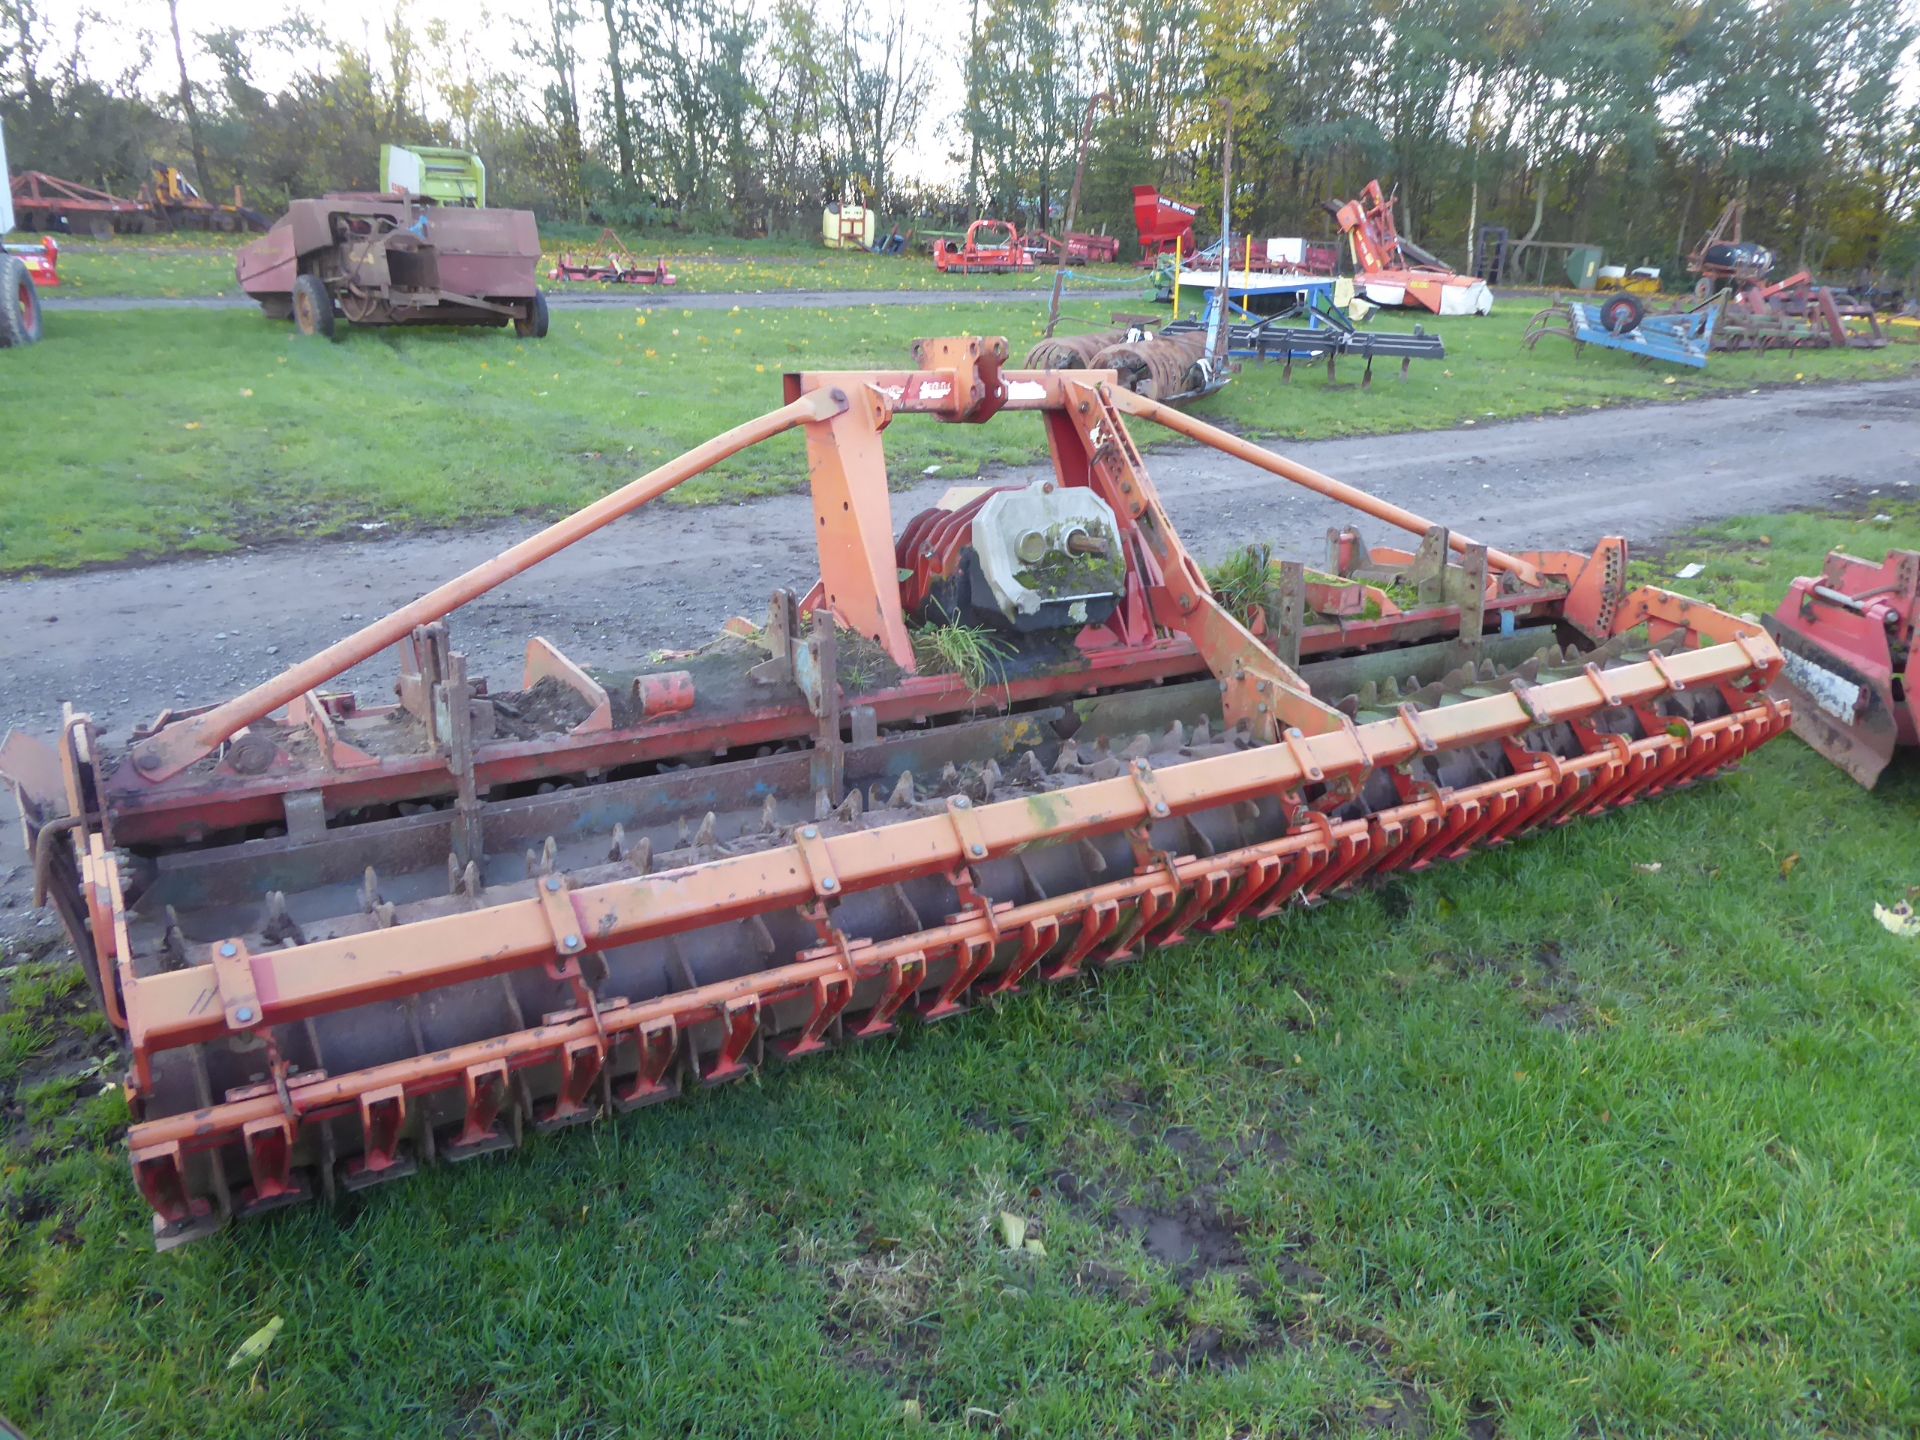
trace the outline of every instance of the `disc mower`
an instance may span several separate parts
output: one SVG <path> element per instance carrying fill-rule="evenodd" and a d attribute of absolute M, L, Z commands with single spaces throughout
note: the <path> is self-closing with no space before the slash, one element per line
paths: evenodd
<path fill-rule="evenodd" d="M 10 736 L 0 755 L 25 815 L 38 875 L 127 1049 L 131 1168 L 163 1247 L 244 1217 L 519 1145 L 525 1138 L 895 1031 L 908 1016 L 939 1023 L 1020 989 L 1059 982 L 1705 779 L 1786 729 L 1789 707 L 1767 693 L 1781 657 L 1765 630 L 1664 590 L 1627 586 L 1625 542 L 1608 539 L 1593 553 L 1510 553 L 1457 533 L 1124 389 L 1110 371 L 1005 371 L 1005 340 L 923 340 L 910 370 L 790 374 L 779 408 L 727 431 L 233 699 L 160 715 L 119 741 L 69 707 L 50 742 Z M 804 433 L 821 574 L 804 594 L 774 591 L 763 624 L 736 622 L 698 652 L 594 670 L 534 636 L 519 676 L 475 676 L 447 628 L 450 612 L 742 450 L 792 430 Z M 1373 546 L 1341 527 L 1320 569 L 1254 552 L 1212 585 L 1180 540 L 1127 426 L 1150 420 L 1409 534 L 1408 548 Z M 956 492 L 894 531 L 882 440 L 890 423 L 988 423 L 1002 411 L 1041 417 L 1053 468 L 1034 482 Z M 400 661 L 393 700 L 374 704 L 330 687 L 347 670 L 391 648 Z M 990 661 L 979 673 L 945 673 L 935 658 L 955 626 L 969 629 Z"/>
<path fill-rule="evenodd" d="M 1900 747 L 1920 743 L 1914 703 L 1920 684 L 1914 641 L 1920 618 L 1920 552 L 1893 551 L 1879 564 L 1836 551 L 1829 554 L 1820 576 L 1795 578 L 1786 599 L 1764 623 L 1784 654 L 1774 693 L 1791 701 L 1793 730 L 1811 747 L 1870 789 Z"/>

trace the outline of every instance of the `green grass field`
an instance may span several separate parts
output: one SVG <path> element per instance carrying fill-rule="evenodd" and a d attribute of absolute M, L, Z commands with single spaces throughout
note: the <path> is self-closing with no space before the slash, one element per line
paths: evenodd
<path fill-rule="evenodd" d="M 676 293 L 774 293 L 784 291 L 899 291 L 1000 290 L 1050 293 L 1054 272 L 1047 266 L 1022 274 L 951 276 L 937 272 L 931 257 L 921 252 L 894 258 L 831 250 L 794 240 L 736 241 L 722 238 L 663 235 L 646 238 L 626 235 L 628 247 L 643 265 L 665 256 L 678 283 L 669 291 L 545 279 L 563 249 L 599 255 L 598 229 L 544 228 L 539 273 L 547 291 L 634 295 L 638 300 Z M 234 269 L 234 252 L 243 241 L 231 236 L 183 234 L 106 240 L 63 239 L 60 264 L 62 286 L 55 297 L 169 299 L 241 296 Z M 1130 263 L 1072 267 L 1069 289 L 1141 288 L 1144 277 Z M 37 243 L 37 235 L 11 234 L 13 243 Z"/>
<path fill-rule="evenodd" d="M 351 329 L 335 344 L 309 340 L 251 311 L 50 312 L 42 345 L 0 354 L 0 381 L 23 424 L 0 476 L 0 572 L 73 567 L 334 533 L 362 524 L 449 525 L 512 514 L 552 514 L 589 500 L 704 439 L 780 403 L 780 374 L 787 369 L 904 366 L 913 338 L 970 330 L 1008 334 L 1019 357 L 1037 337 L 1044 307 L 1037 301 L 760 312 L 748 296 L 725 312 L 643 307 L 558 312 L 545 342 L 518 342 L 502 331 Z M 1920 348 L 1717 356 L 1706 373 L 1651 370 L 1620 355 L 1547 342 L 1530 354 L 1519 345 L 1531 307 L 1522 302 L 1486 318 L 1431 322 L 1450 347 L 1446 361 L 1417 364 L 1404 384 L 1389 371 L 1365 391 L 1351 365 L 1333 387 L 1308 369 L 1284 384 L 1279 366 L 1251 367 L 1196 412 L 1251 434 L 1299 439 L 1437 428 L 1617 403 L 1682 400 L 1758 384 L 1899 375 L 1913 370 Z M 1039 420 L 1014 414 L 979 428 L 903 420 L 886 435 L 894 476 L 912 478 L 936 463 L 949 478 L 1042 457 Z M 695 503 L 804 485 L 803 443 L 792 436 L 742 456 L 673 497 Z M 1078 319 L 1103 322 L 1114 307 L 1081 300 L 1068 311 Z"/>
<path fill-rule="evenodd" d="M 1727 779 L 974 1015 L 377 1190 L 334 1212 L 308 1207 L 157 1257 L 116 1142 L 124 1115 L 76 974 L 46 960 L 0 968 L 0 1410 L 35 1436 L 901 1436 L 1894 1436 L 1920 1431 L 1920 1106 L 1920 943 L 1885 933 L 1870 908 L 1908 894 L 1920 764 L 1904 760 L 1868 795 L 1789 737 Z M 1643 574 L 1705 560 L 1698 591 L 1733 604 L 1768 605 L 1833 542 L 1867 553 L 1920 544 L 1920 515 L 1900 506 L 1891 525 L 1812 515 L 1755 518 L 1678 549 Z M 264 1354 L 230 1363 L 237 1346 L 277 1317 L 282 1326 Z M 1041 1248 L 1008 1247 L 1007 1215 Z"/>

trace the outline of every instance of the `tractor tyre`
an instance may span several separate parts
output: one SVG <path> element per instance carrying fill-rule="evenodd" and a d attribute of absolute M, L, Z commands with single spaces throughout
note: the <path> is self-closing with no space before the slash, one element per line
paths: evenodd
<path fill-rule="evenodd" d="M 540 339 L 547 336 L 549 329 L 549 314 L 547 301 L 543 293 L 536 291 L 528 316 L 523 319 L 514 319 L 513 324 L 516 337 Z"/>
<path fill-rule="evenodd" d="M 0 349 L 19 347 L 37 342 L 41 337 L 41 312 L 36 286 L 23 261 L 17 257 L 0 253 Z"/>
<path fill-rule="evenodd" d="M 1645 304 L 1638 295 L 1622 292 L 1605 301 L 1600 308 L 1599 317 L 1601 328 L 1611 334 L 1620 335 L 1638 328 L 1645 316 Z"/>
<path fill-rule="evenodd" d="M 307 274 L 297 277 L 292 293 L 292 315 L 299 332 L 304 335 L 333 339 L 335 322 L 333 300 L 324 282 L 316 275 Z"/>

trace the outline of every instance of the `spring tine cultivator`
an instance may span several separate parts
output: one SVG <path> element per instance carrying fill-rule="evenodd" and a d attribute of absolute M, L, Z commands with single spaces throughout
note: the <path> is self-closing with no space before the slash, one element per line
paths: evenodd
<path fill-rule="evenodd" d="M 25 811 L 41 877 L 129 1050 L 130 1164 L 164 1247 L 243 1216 L 519 1144 L 530 1130 L 553 1129 L 732 1080 L 759 1066 L 958 1015 L 990 996 L 1076 977 L 1345 890 L 1695 783 L 1786 729 L 1789 707 L 1765 693 L 1781 659 L 1766 631 L 1669 592 L 1626 586 L 1623 541 L 1578 553 L 1510 554 L 1441 527 L 1125 390 L 1108 371 L 1003 371 L 1004 340 L 922 341 L 910 371 L 788 375 L 785 405 L 702 446 L 232 701 L 161 717 L 120 745 L 70 710 L 51 744 L 11 736 L 0 756 Z M 589 671 L 536 636 L 514 687 L 471 675 L 445 624 L 451 610 L 749 444 L 798 428 L 806 437 L 821 575 L 808 594 L 774 593 L 764 626 L 741 625 L 668 666 Z M 1408 549 L 1368 546 L 1352 526 L 1332 532 L 1323 569 L 1251 552 L 1211 586 L 1180 541 L 1126 427 L 1129 418 L 1159 422 L 1409 533 Z M 1054 471 L 1033 484 L 959 492 L 894 532 L 881 437 L 896 417 L 979 424 L 1003 409 L 1042 415 Z M 936 673 L 918 640 L 960 622 L 997 635 L 986 676 Z M 402 657 L 396 704 L 366 705 L 325 686 L 388 646 Z"/>

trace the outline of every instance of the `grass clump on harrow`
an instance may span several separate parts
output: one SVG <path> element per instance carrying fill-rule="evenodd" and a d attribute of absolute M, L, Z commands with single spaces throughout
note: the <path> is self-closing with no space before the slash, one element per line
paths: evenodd
<path fill-rule="evenodd" d="M 1226 559 L 1204 570 L 1205 578 L 1224 608 L 1236 616 L 1248 616 L 1265 605 L 1274 582 L 1271 546 L 1251 545 L 1230 555 Z"/>
<path fill-rule="evenodd" d="M 976 696 L 993 683 L 1005 683 L 1005 666 L 1015 653 L 989 627 L 957 621 L 947 621 L 914 627 L 911 636 L 916 663 L 921 673 L 957 675 Z"/>

